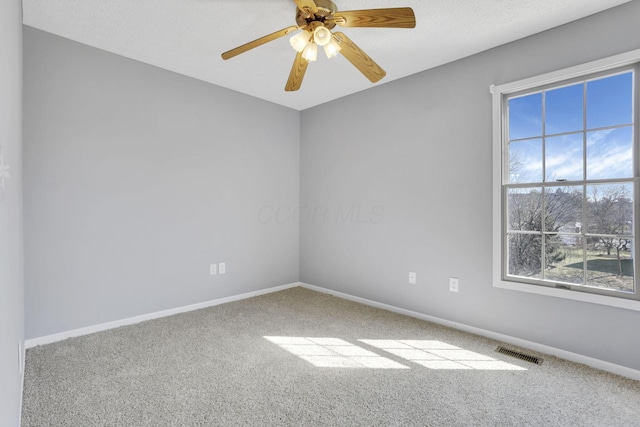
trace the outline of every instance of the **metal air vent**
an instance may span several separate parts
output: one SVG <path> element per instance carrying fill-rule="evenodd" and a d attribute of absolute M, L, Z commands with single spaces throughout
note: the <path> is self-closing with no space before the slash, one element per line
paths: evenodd
<path fill-rule="evenodd" d="M 544 359 L 513 350 L 501 346 L 497 346 L 496 352 L 520 359 L 528 362 L 536 364 L 541 365 Z"/>

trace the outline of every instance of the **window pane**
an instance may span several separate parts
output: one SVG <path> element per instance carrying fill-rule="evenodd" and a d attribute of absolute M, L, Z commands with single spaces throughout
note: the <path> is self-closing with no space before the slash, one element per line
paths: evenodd
<path fill-rule="evenodd" d="M 560 234 L 545 236 L 545 279 L 548 280 L 576 284 L 582 284 L 584 280 L 584 259 L 583 261 L 584 252 L 582 246 L 582 237 L 578 235 L 564 235 Z"/>
<path fill-rule="evenodd" d="M 545 143 L 545 167 L 546 171 L 545 176 L 545 181 L 572 180 L 583 180 L 583 133 L 554 137 L 546 138 Z"/>
<path fill-rule="evenodd" d="M 545 221 L 545 232 L 580 233 L 583 220 L 582 215 L 583 186 L 550 187 L 545 190 L 545 206 L 546 210 Z"/>
<path fill-rule="evenodd" d="M 609 126 L 632 123 L 632 111 L 633 73 L 629 72 L 622 74 L 591 81 L 587 83 L 587 127 L 591 129 Z"/>
<path fill-rule="evenodd" d="M 542 278 L 541 272 L 542 236 L 538 235 L 524 234 L 509 234 L 508 239 L 508 275 L 536 278 Z"/>
<path fill-rule="evenodd" d="M 545 92 L 545 135 L 583 130 L 583 105 L 584 83 L 574 85 Z"/>
<path fill-rule="evenodd" d="M 519 183 L 542 182 L 542 139 L 527 140 L 514 142 L 509 143 L 509 161 L 510 183 Z"/>
<path fill-rule="evenodd" d="M 633 176 L 633 127 L 627 127 L 590 132 L 587 135 L 587 179 L 600 179 L 627 178 Z"/>
<path fill-rule="evenodd" d="M 579 77 L 567 76 L 573 80 L 551 84 L 542 79 L 539 86 L 514 95 L 505 90 L 499 98 L 500 119 L 506 121 L 506 134 L 501 141 L 501 162 L 497 166 L 504 175 L 502 190 L 502 273 L 508 281 L 542 285 L 565 284 L 575 290 L 603 294 L 606 289 L 626 298 L 639 298 L 640 289 L 634 287 L 634 264 L 631 241 L 635 238 L 635 202 L 638 148 L 637 131 L 638 112 L 635 108 L 638 78 L 636 65 Z"/>
<path fill-rule="evenodd" d="M 589 237 L 588 242 L 587 265 L 587 285 L 597 287 L 617 290 L 625 292 L 634 292 L 634 286 L 633 249 L 632 251 L 633 239 L 615 238 L 603 236 L 601 237 Z"/>
<path fill-rule="evenodd" d="M 604 184 L 587 186 L 587 202 L 586 211 L 587 217 L 586 221 L 587 229 L 587 233 L 594 234 L 621 235 L 633 235 L 633 185 L 629 183 L 622 184 Z"/>
<path fill-rule="evenodd" d="M 508 230 L 533 231 L 542 231 L 542 193 L 540 188 L 510 188 L 507 194 L 508 226 Z"/>
<path fill-rule="evenodd" d="M 521 97 L 509 99 L 508 103 L 509 119 L 509 140 L 525 138 L 536 137 L 542 136 L 542 93 L 537 93 Z"/>

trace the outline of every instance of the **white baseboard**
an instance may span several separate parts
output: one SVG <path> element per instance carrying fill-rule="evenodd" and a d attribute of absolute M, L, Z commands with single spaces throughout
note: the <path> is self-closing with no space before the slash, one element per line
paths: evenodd
<path fill-rule="evenodd" d="M 209 307 L 262 295 L 300 286 L 299 282 L 288 284 L 250 292 L 237 295 L 175 308 L 165 310 L 95 325 L 26 340 L 24 347 L 28 349 L 39 345 L 43 345 L 61 341 L 65 339 L 89 334 L 116 328 L 122 326 L 134 324 L 149 320 L 170 316 L 176 314 L 187 312 Z"/>
<path fill-rule="evenodd" d="M 475 327 L 408 310 L 382 303 L 305 283 L 300 283 L 300 286 L 312 290 L 328 294 L 348 300 L 427 321 L 459 330 L 532 350 L 589 366 L 594 368 L 612 373 L 636 380 L 640 380 L 640 371 L 568 351 L 522 339 Z"/>
<path fill-rule="evenodd" d="M 305 283 L 296 282 L 293 283 L 204 302 L 151 313 L 77 329 L 26 340 L 23 348 L 26 349 L 63 340 L 68 338 L 80 336 L 159 318 L 209 307 L 293 288 L 298 286 L 378 308 L 416 318 L 485 337 L 554 356 L 640 381 L 640 371 L 597 359 L 553 347 L 479 328 L 451 321 L 363 298 Z M 25 359 L 23 355 L 23 364 Z"/>

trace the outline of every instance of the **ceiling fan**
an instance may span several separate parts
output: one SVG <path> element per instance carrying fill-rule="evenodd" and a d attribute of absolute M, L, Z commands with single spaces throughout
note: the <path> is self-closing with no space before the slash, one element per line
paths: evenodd
<path fill-rule="evenodd" d="M 318 46 L 322 46 L 328 58 L 336 57 L 339 52 L 348 60 L 366 77 L 372 82 L 377 82 L 385 76 L 386 72 L 352 41 L 347 36 L 340 32 L 332 33 L 331 30 L 337 25 L 344 27 L 413 28 L 416 24 L 415 16 L 413 11 L 410 7 L 343 11 L 338 11 L 336 6 L 331 0 L 294 0 L 297 6 L 296 13 L 296 21 L 297 25 L 288 27 L 265 36 L 223 53 L 222 58 L 226 60 L 252 49 L 285 36 L 298 30 L 303 30 L 290 39 L 291 45 L 297 52 L 288 80 L 285 87 L 285 91 L 295 91 L 300 89 L 308 64 L 317 59 Z"/>

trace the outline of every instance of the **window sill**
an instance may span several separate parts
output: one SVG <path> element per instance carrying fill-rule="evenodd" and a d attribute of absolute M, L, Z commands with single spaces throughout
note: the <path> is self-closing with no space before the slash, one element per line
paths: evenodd
<path fill-rule="evenodd" d="M 640 301 L 606 296 L 568 290 L 535 285 L 531 285 L 522 283 L 510 282 L 501 280 L 494 283 L 494 287 L 499 288 L 536 294 L 549 296 L 573 300 L 625 309 L 636 311 L 640 311 Z"/>

